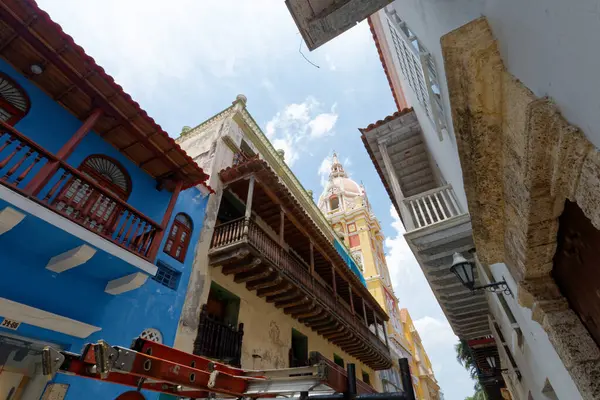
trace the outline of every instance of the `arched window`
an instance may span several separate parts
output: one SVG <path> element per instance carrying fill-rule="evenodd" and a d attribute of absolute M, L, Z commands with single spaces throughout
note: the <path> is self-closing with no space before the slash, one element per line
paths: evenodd
<path fill-rule="evenodd" d="M 5 74 L 0 73 L 0 120 L 10 125 L 14 125 L 28 113 L 30 106 L 30 101 L 25 91 L 14 81 Z"/>
<path fill-rule="evenodd" d="M 184 262 L 189 244 L 192 231 L 192 223 L 191 219 L 188 215 L 181 213 L 176 215 L 164 248 L 164 252 L 181 262 Z"/>
<path fill-rule="evenodd" d="M 84 226 L 103 232 L 106 227 L 112 227 L 118 216 L 121 208 L 114 200 L 105 196 L 100 192 L 78 178 L 72 176 L 54 202 L 57 210 L 83 221 Z M 103 155 L 92 155 L 85 159 L 79 168 L 82 173 L 93 180 L 97 185 L 113 193 L 116 198 L 126 201 L 131 191 L 131 180 L 125 169 L 121 166 L 119 162 Z M 83 212 L 87 215 L 72 215 Z"/>
<path fill-rule="evenodd" d="M 339 207 L 339 203 L 340 201 L 338 196 L 332 196 L 330 199 L 330 210 L 333 211 L 338 209 Z"/>

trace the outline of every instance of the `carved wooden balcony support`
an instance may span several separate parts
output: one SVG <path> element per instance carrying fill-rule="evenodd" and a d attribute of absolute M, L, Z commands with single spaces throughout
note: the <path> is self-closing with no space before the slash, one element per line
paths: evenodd
<path fill-rule="evenodd" d="M 260 289 L 257 292 L 257 296 L 260 297 L 274 296 L 286 293 L 290 290 L 291 286 L 287 281 L 283 281 L 281 282 L 275 286 L 269 287 L 268 288 Z"/>

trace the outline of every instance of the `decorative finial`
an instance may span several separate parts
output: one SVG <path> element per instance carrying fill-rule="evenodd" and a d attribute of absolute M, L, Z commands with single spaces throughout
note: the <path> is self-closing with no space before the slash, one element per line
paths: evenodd
<path fill-rule="evenodd" d="M 245 107 L 247 103 L 247 98 L 246 96 L 242 94 L 238 94 L 236 97 L 236 100 L 231 104 L 235 104 L 238 103 L 238 102 L 242 104 L 242 107 Z"/>
<path fill-rule="evenodd" d="M 282 160 L 285 160 L 285 151 L 283 149 L 280 149 L 276 150 L 276 151 Z"/>

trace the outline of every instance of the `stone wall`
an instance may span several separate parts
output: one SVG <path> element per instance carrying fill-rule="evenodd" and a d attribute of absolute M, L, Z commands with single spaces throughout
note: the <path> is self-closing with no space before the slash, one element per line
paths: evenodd
<path fill-rule="evenodd" d="M 533 310 L 533 319 L 541 323 L 558 354 L 585 399 L 600 399 L 600 351 L 579 318 L 569 307 L 551 276 L 559 218 L 567 199 L 576 202 L 596 228 L 600 228 L 600 154 L 579 129 L 565 120 L 551 99 L 537 97 L 506 70 L 486 18 L 479 18 L 441 37 L 454 126 L 472 222 L 474 239 L 480 260 L 487 265 L 502 262 L 506 264 L 519 287 L 519 303 Z"/>

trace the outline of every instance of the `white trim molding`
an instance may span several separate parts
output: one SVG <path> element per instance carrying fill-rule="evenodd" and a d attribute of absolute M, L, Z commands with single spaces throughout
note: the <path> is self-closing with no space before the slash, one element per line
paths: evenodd
<path fill-rule="evenodd" d="M 39 309 L 23 304 L 12 301 L 5 298 L 0 298 L 0 316 L 9 319 L 57 332 L 80 338 L 86 338 L 92 334 L 103 329 L 98 327 Z"/>

